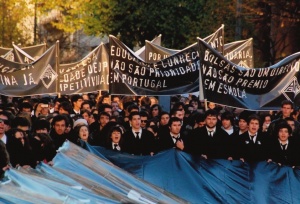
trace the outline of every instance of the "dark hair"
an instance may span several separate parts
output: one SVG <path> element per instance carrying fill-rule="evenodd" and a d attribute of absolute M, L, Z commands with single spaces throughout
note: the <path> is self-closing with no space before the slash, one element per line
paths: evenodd
<path fill-rule="evenodd" d="M 159 120 L 161 120 L 161 116 L 163 115 L 167 115 L 170 116 L 170 114 L 168 112 L 164 111 L 163 110 L 159 116 Z"/>
<path fill-rule="evenodd" d="M 135 109 L 139 110 L 139 106 L 137 106 L 137 105 L 133 103 L 134 104 L 129 105 L 127 108 L 127 109 L 129 113 L 134 109 Z"/>
<path fill-rule="evenodd" d="M 53 127 L 54 126 L 56 122 L 64 120 L 66 125 L 66 127 L 68 127 L 70 123 L 69 120 L 66 115 L 59 114 L 59 115 L 54 116 L 51 123 L 51 127 Z"/>
<path fill-rule="evenodd" d="M 218 112 L 216 110 L 210 109 L 206 111 L 204 115 L 205 120 L 208 116 L 218 117 Z"/>
<path fill-rule="evenodd" d="M 32 128 L 34 131 L 39 130 L 46 128 L 49 133 L 50 127 L 50 122 L 44 119 L 39 119 L 35 121 L 32 127 Z"/>
<path fill-rule="evenodd" d="M 196 123 L 204 122 L 205 120 L 206 119 L 204 114 L 200 114 L 196 116 Z"/>
<path fill-rule="evenodd" d="M 153 109 L 157 107 L 158 109 L 158 115 L 160 115 L 162 111 L 162 109 L 160 105 L 159 104 L 155 104 L 151 106 L 150 109 L 150 114 L 152 114 Z"/>
<path fill-rule="evenodd" d="M 107 116 L 110 120 L 110 114 L 109 114 L 106 112 L 101 112 L 97 115 L 99 115 L 99 120 L 101 117 L 102 116 Z"/>
<path fill-rule="evenodd" d="M 30 127 L 31 126 L 29 121 L 25 118 L 23 117 L 18 117 L 20 116 L 16 117 L 12 120 L 12 124 L 11 127 L 13 128 L 17 128 L 19 126 L 26 126 Z"/>
<path fill-rule="evenodd" d="M 292 132 L 292 129 L 290 125 L 286 123 L 286 121 L 282 122 L 277 125 L 276 124 L 275 133 L 276 135 L 274 136 L 278 137 L 278 136 L 280 129 L 284 129 L 284 128 L 288 129 L 288 132 L 291 136 Z"/>
<path fill-rule="evenodd" d="M 231 112 L 227 111 L 225 111 L 225 112 L 221 114 L 221 121 L 226 120 L 230 120 L 232 126 L 233 124 L 234 126 L 234 116 Z"/>
<path fill-rule="evenodd" d="M 155 134 L 156 133 L 158 132 L 158 126 L 156 125 L 152 125 L 147 128 L 151 128 Z"/>
<path fill-rule="evenodd" d="M 149 117 L 148 113 L 145 111 L 140 111 L 140 116 L 143 117 Z"/>
<path fill-rule="evenodd" d="M 61 108 L 66 111 L 70 114 L 72 113 L 72 109 L 73 109 L 70 103 L 66 101 L 64 101 L 60 103 L 58 107 L 58 110 Z"/>
<path fill-rule="evenodd" d="M 92 105 L 90 101 L 84 100 L 86 101 L 83 101 L 82 105 L 81 103 L 81 110 L 83 107 L 83 105 L 87 104 L 91 107 L 89 108 L 92 108 Z"/>
<path fill-rule="evenodd" d="M 169 121 L 168 126 L 171 127 L 172 123 L 175 122 L 180 122 L 181 124 L 181 119 L 180 119 L 177 117 L 171 117 Z"/>
<path fill-rule="evenodd" d="M 112 109 L 112 106 L 108 104 L 104 103 L 106 104 L 100 104 L 98 110 L 99 114 L 100 112 L 104 112 L 105 108 L 109 108 Z"/>
<path fill-rule="evenodd" d="M 247 122 L 248 126 L 251 120 L 258 120 L 259 122 L 259 126 L 261 123 L 261 119 L 258 115 L 254 114 L 253 114 L 249 116 Z"/>
<path fill-rule="evenodd" d="M 19 107 L 19 109 L 21 112 L 23 108 L 30 108 L 31 111 L 33 109 L 32 105 L 28 102 L 22 102 Z"/>
<path fill-rule="evenodd" d="M 83 97 L 81 95 L 77 94 L 71 96 L 71 102 L 73 106 L 73 103 L 79 100 L 79 99 L 83 99 Z"/>
<path fill-rule="evenodd" d="M 136 111 L 132 111 L 134 112 L 131 112 L 129 116 L 129 120 L 132 120 L 133 116 L 137 115 L 140 116 L 140 113 Z"/>
<path fill-rule="evenodd" d="M 291 105 L 291 108 L 294 109 L 294 103 L 291 101 L 287 100 L 283 100 L 281 103 L 281 107 L 283 107 L 285 105 Z"/>

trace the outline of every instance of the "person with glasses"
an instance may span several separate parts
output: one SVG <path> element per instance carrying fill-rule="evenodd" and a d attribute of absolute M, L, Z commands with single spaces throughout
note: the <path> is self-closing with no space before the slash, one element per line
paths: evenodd
<path fill-rule="evenodd" d="M 147 128 L 148 116 L 147 112 L 143 111 L 140 112 L 141 120 L 141 127 L 142 129 L 146 129 Z"/>

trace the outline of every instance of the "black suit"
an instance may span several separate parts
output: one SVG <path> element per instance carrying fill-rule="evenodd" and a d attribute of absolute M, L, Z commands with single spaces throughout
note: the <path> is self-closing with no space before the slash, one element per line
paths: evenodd
<path fill-rule="evenodd" d="M 189 142 L 187 147 L 186 150 L 194 154 L 198 154 L 199 155 L 203 154 L 207 156 L 208 158 L 213 159 L 227 159 L 229 155 L 228 152 L 229 137 L 227 133 L 222 129 L 220 127 L 216 127 L 216 129 L 213 136 L 209 136 L 208 133 L 206 126 L 198 128 L 197 128 L 192 131 L 190 135 Z"/>
<path fill-rule="evenodd" d="M 142 135 L 140 132 L 140 139 L 136 139 L 136 137 L 133 133 L 131 129 L 124 133 L 124 137 L 123 150 L 125 152 L 136 155 L 150 155 L 151 152 L 156 152 L 157 148 L 155 146 L 155 141 L 154 136 L 150 131 L 143 129 L 142 130 Z"/>
<path fill-rule="evenodd" d="M 237 146 L 236 148 L 238 149 L 237 153 L 239 153 L 234 157 L 238 159 L 242 158 L 246 161 L 250 162 L 257 161 L 262 161 L 267 159 L 268 145 L 269 141 L 268 140 L 268 136 L 262 132 L 258 132 L 256 137 L 255 144 L 250 138 L 250 136 L 248 131 L 239 136 L 237 143 L 236 142 Z"/>
<path fill-rule="evenodd" d="M 177 148 L 176 145 L 177 140 L 175 143 L 170 133 L 167 134 L 164 134 L 160 136 L 159 135 L 158 145 L 159 151 L 161 151 L 173 148 Z M 178 140 L 183 141 L 184 145 L 186 140 L 184 135 L 180 134 L 180 138 L 179 136 Z"/>
<path fill-rule="evenodd" d="M 290 137 L 288 140 L 288 144 L 286 148 L 286 150 L 283 150 L 280 143 L 278 139 L 273 139 L 270 143 L 270 145 L 268 153 L 268 159 L 272 159 L 272 161 L 286 165 L 297 166 L 299 166 L 299 160 L 298 156 L 300 152 L 299 149 L 299 144 L 295 139 Z"/>

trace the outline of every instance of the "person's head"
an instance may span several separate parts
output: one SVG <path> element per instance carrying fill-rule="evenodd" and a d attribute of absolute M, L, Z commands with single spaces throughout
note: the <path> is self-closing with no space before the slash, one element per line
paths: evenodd
<path fill-rule="evenodd" d="M 205 121 L 205 123 L 208 128 L 212 128 L 216 127 L 218 119 L 217 120 L 218 115 L 217 111 L 213 110 L 214 109 L 210 109 L 206 111 L 204 115 Z"/>
<path fill-rule="evenodd" d="M 248 126 L 248 130 L 250 133 L 252 135 L 257 133 L 260 127 L 260 117 L 258 115 L 254 114 L 252 116 L 251 114 L 248 118 L 248 122 L 247 120 Z"/>
<path fill-rule="evenodd" d="M 121 131 L 120 127 L 116 126 L 114 126 L 110 129 L 109 136 L 110 140 L 114 143 L 119 143 L 121 139 L 122 135 L 122 129 Z"/>
<path fill-rule="evenodd" d="M 89 118 L 91 115 L 90 111 L 86 109 L 82 109 L 84 110 L 81 110 L 81 114 L 82 118 L 86 120 L 88 123 L 89 119 Z"/>
<path fill-rule="evenodd" d="M 295 131 L 295 127 L 296 129 L 295 124 L 295 119 L 294 121 L 293 117 L 288 117 L 286 118 L 285 119 L 285 120 L 290 127 L 291 127 L 292 131 Z"/>
<path fill-rule="evenodd" d="M 110 120 L 110 114 L 106 112 L 100 112 L 99 117 L 99 122 L 101 127 L 104 127 Z"/>
<path fill-rule="evenodd" d="M 66 101 L 64 101 L 60 103 L 58 107 L 58 113 L 61 114 L 66 114 L 68 115 L 72 113 L 72 107 L 70 103 Z"/>
<path fill-rule="evenodd" d="M 108 113 L 111 117 L 112 113 L 112 109 L 111 105 L 104 103 L 106 104 L 100 104 L 98 110 L 99 113 L 104 112 Z"/>
<path fill-rule="evenodd" d="M 30 115 L 31 113 L 33 108 L 31 104 L 28 102 L 22 102 L 19 107 L 19 111 L 20 113 L 25 112 L 29 113 Z"/>
<path fill-rule="evenodd" d="M 81 105 L 81 110 L 86 110 L 91 111 L 92 107 L 91 108 L 91 103 L 88 101 L 83 101 Z"/>
<path fill-rule="evenodd" d="M 31 128 L 30 123 L 25 117 L 15 117 L 12 121 L 12 128 L 16 129 L 14 128 L 21 129 L 23 131 L 28 135 L 30 128 Z"/>
<path fill-rule="evenodd" d="M 160 115 L 161 111 L 162 111 L 160 106 L 157 104 L 155 104 L 151 106 L 150 109 L 150 113 L 152 117 L 158 117 Z"/>
<path fill-rule="evenodd" d="M 196 111 L 198 108 L 199 104 L 198 100 L 194 99 L 190 100 L 189 104 L 192 106 L 194 111 Z"/>
<path fill-rule="evenodd" d="M 234 118 L 233 114 L 227 111 L 226 110 L 223 114 L 222 112 L 221 119 L 222 127 L 225 129 L 230 129 L 234 124 Z"/>
<path fill-rule="evenodd" d="M 128 113 L 135 112 L 139 112 L 139 107 L 135 104 L 133 103 L 127 107 L 127 109 Z"/>
<path fill-rule="evenodd" d="M 151 106 L 155 104 L 158 104 L 159 102 L 157 98 L 153 96 L 151 96 L 149 97 L 151 104 Z"/>
<path fill-rule="evenodd" d="M 171 117 L 168 124 L 169 125 L 170 133 L 176 135 L 178 135 L 180 132 L 182 124 L 182 120 L 180 118 L 176 117 Z"/>
<path fill-rule="evenodd" d="M 53 102 L 54 104 L 54 111 L 59 111 L 59 106 L 62 102 L 66 101 L 64 102 L 69 102 L 67 98 L 63 97 L 61 98 L 55 98 Z"/>
<path fill-rule="evenodd" d="M 185 117 L 189 117 L 194 111 L 194 107 L 191 105 L 185 105 L 184 109 L 185 111 Z"/>
<path fill-rule="evenodd" d="M 162 126 L 167 125 L 169 121 L 170 117 L 170 114 L 168 112 L 162 111 L 160 117 L 160 122 L 159 120 L 160 126 Z"/>
<path fill-rule="evenodd" d="M 199 114 L 199 116 L 198 114 L 196 118 L 196 122 L 198 126 L 198 127 L 202 127 L 205 126 L 206 122 L 205 124 L 205 119 L 204 114 Z"/>
<path fill-rule="evenodd" d="M 52 129 L 57 133 L 55 134 L 62 135 L 65 133 L 66 129 L 69 125 L 69 121 L 67 117 L 64 115 L 59 115 L 61 114 L 54 116 L 52 120 L 51 125 Z"/>
<path fill-rule="evenodd" d="M 283 123 L 278 124 L 276 128 L 276 135 L 281 142 L 286 142 L 291 134 L 292 134 L 292 129 L 287 123 L 283 122 Z"/>
<path fill-rule="evenodd" d="M 283 118 L 290 117 L 291 114 L 294 110 L 294 106 L 293 102 L 292 102 L 288 100 L 283 100 L 285 101 L 282 101 L 281 105 L 281 109 Z"/>
<path fill-rule="evenodd" d="M 37 105 L 38 106 L 40 106 L 40 114 L 44 115 L 48 115 L 49 113 L 49 103 L 46 99 L 42 99 L 42 101 L 41 99 Z"/>
<path fill-rule="evenodd" d="M 71 100 L 72 105 L 75 110 L 80 110 L 81 106 L 83 102 L 83 99 L 81 95 L 77 94 L 76 95 L 72 95 Z"/>
<path fill-rule="evenodd" d="M 269 125 L 272 121 L 272 116 L 269 114 L 265 114 L 263 117 L 263 123 Z"/>
<path fill-rule="evenodd" d="M 140 112 L 141 120 L 141 126 L 142 128 L 146 128 L 148 120 L 148 116 L 147 112 L 143 111 Z"/>
<path fill-rule="evenodd" d="M 35 121 L 33 125 L 33 129 L 35 132 L 36 133 L 44 133 L 48 134 L 50 130 L 50 122 L 46 120 L 43 119 L 39 119 Z"/>
<path fill-rule="evenodd" d="M 209 102 L 208 104 L 208 108 L 212 110 L 216 108 L 216 104 L 212 102 Z"/>
<path fill-rule="evenodd" d="M 177 117 L 181 119 L 182 121 L 184 117 L 184 113 L 183 109 L 173 109 L 175 108 L 172 109 L 170 115 L 171 113 L 171 117 Z"/>
<path fill-rule="evenodd" d="M 86 142 L 88 142 L 89 136 L 89 131 L 88 126 L 83 124 L 84 125 L 79 125 L 75 127 L 74 131 L 76 135 L 77 137 L 78 135 L 78 138 Z"/>
<path fill-rule="evenodd" d="M 5 111 L 1 111 L 0 114 L 0 136 L 4 135 L 7 130 L 8 132 L 8 130 L 10 127 L 9 113 Z"/>
<path fill-rule="evenodd" d="M 136 112 L 131 112 L 129 116 L 129 120 L 131 125 L 134 130 L 137 130 L 141 128 L 141 117 L 139 112 L 135 111 Z"/>
<path fill-rule="evenodd" d="M 27 145 L 28 143 L 28 139 L 25 135 L 24 131 L 20 129 L 16 128 L 12 128 L 10 132 L 12 137 L 13 137 L 21 142 L 24 147 L 26 141 Z"/>
<path fill-rule="evenodd" d="M 119 111 L 120 107 L 119 108 L 119 103 L 115 101 L 112 101 L 111 103 L 112 111 Z"/>

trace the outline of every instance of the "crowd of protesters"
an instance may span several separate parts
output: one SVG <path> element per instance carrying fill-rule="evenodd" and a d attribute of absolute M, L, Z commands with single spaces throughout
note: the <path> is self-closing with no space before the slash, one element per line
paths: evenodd
<path fill-rule="evenodd" d="M 110 96 L 106 94 L 99 96 L 95 93 L 88 94 L 56 97 L 9 97 L 1 96 L 0 111 L 0 174 L 10 167 L 34 167 L 40 162 L 51 163 L 59 147 L 67 140 L 79 145 L 83 145 L 85 141 L 91 145 L 104 147 L 113 151 L 125 152 L 134 155 L 153 155 L 165 150 L 172 148 L 187 152 L 206 159 L 217 159 L 240 160 L 244 162 L 252 162 L 263 161 L 272 162 L 293 167 L 300 165 L 300 126 L 298 120 L 299 112 L 291 101 L 283 101 L 279 110 L 264 112 L 257 112 L 220 106 L 209 102 L 206 107 L 194 94 L 188 97 L 178 96 L 171 96 L 171 111 L 163 111 L 156 97 Z"/>

